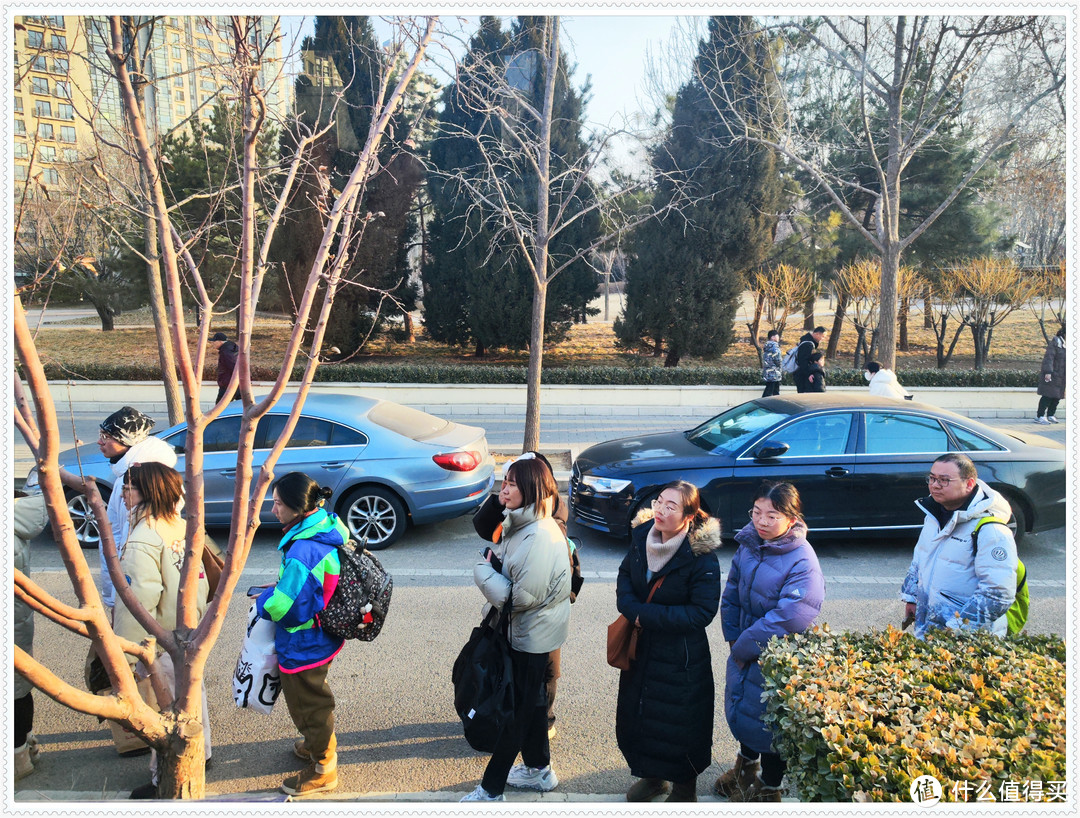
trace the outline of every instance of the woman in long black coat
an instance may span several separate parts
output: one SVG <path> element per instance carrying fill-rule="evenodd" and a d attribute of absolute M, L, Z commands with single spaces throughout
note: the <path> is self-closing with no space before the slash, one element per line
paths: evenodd
<path fill-rule="evenodd" d="M 1057 423 L 1056 412 L 1059 401 L 1064 397 L 1066 385 L 1066 358 L 1065 327 L 1061 327 L 1048 344 L 1040 370 L 1040 378 L 1037 391 L 1040 397 L 1035 422 L 1042 424 Z"/>
<path fill-rule="evenodd" d="M 646 510 L 635 519 L 630 550 L 620 566 L 617 582 L 617 605 L 621 614 L 641 626 L 635 661 L 620 676 L 616 721 L 617 742 L 634 776 L 641 778 L 627 792 L 627 801 L 648 801 L 671 790 L 667 801 L 696 801 L 696 777 L 711 764 L 714 700 L 714 684 L 709 643 L 705 630 L 718 611 L 721 587 L 719 562 L 715 552 L 721 545 L 719 522 L 701 511 L 697 488 L 687 482 L 679 481 L 666 485 L 653 505 L 652 514 Z M 651 602 L 646 602 L 652 587 L 657 586 Z"/>

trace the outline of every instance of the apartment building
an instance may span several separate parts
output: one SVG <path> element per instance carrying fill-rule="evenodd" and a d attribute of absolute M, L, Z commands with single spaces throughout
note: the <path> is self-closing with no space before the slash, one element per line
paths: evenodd
<path fill-rule="evenodd" d="M 110 39 L 108 18 L 101 16 L 56 15 L 17 17 L 15 33 L 14 154 L 16 183 L 31 175 L 48 188 L 63 188 L 65 172 L 75 163 L 99 151 L 94 131 L 112 142 L 124 127 L 120 96 L 107 53 Z M 232 100 L 234 92 L 231 87 L 233 34 L 227 17 L 207 16 L 137 17 L 139 50 L 145 57 L 147 121 L 158 137 L 186 130 L 199 118 L 208 120 L 219 99 Z M 273 37 L 275 17 L 256 17 L 248 35 L 253 45 L 267 46 L 259 71 L 270 118 L 285 117 L 289 82 L 284 75 L 280 37 Z"/>

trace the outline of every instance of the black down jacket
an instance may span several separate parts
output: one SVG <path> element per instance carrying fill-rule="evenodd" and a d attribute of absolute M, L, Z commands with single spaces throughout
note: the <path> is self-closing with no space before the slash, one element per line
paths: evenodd
<path fill-rule="evenodd" d="M 667 564 L 652 579 L 666 577 L 649 604 L 645 603 L 651 585 L 646 579 L 646 536 L 653 526 L 650 510 L 635 519 L 630 550 L 620 566 L 617 582 L 617 607 L 632 622 L 639 616 L 642 628 L 637 645 L 637 658 L 629 670 L 620 674 L 616 721 L 617 743 L 634 776 L 684 782 L 697 776 L 711 764 L 715 696 L 710 649 L 706 629 L 718 611 L 722 580 L 716 550 L 721 546 L 719 521 L 711 518 L 690 534 Z"/>

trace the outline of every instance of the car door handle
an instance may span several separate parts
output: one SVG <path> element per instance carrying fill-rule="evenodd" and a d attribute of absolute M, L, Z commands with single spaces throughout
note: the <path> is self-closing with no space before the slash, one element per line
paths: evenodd
<path fill-rule="evenodd" d="M 337 470 L 343 468 L 348 464 L 344 462 L 339 461 L 337 462 L 324 463 L 320 464 L 320 468 L 330 471 Z"/>
<path fill-rule="evenodd" d="M 834 478 L 847 476 L 850 472 L 848 469 L 841 467 L 833 467 L 825 471 L 826 475 Z"/>
<path fill-rule="evenodd" d="M 230 479 L 235 478 L 236 473 L 236 469 L 223 469 L 219 470 L 219 474 L 223 477 Z"/>

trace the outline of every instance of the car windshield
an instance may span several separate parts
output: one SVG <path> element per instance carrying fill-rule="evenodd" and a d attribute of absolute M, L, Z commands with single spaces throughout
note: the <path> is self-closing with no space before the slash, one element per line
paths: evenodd
<path fill-rule="evenodd" d="M 718 450 L 733 455 L 751 438 L 786 418 L 786 414 L 770 410 L 751 402 L 736 407 L 709 420 L 687 433 L 687 440 L 709 451 Z"/>

